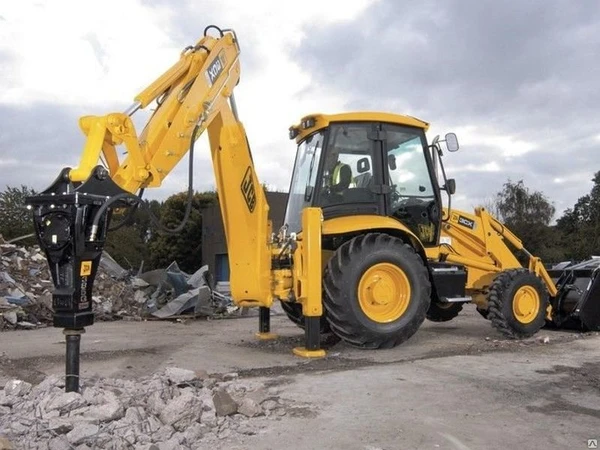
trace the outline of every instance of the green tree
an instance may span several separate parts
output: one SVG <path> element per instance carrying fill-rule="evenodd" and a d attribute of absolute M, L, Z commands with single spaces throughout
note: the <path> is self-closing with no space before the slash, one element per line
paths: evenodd
<path fill-rule="evenodd" d="M 563 233 L 564 239 L 564 244 L 567 250 L 566 258 L 577 260 L 587 259 L 592 255 L 596 255 L 600 254 L 600 171 L 596 172 L 592 180 L 594 184 L 590 193 L 579 198 L 573 207 L 566 210 L 562 217 L 557 220 L 557 228 Z"/>
<path fill-rule="evenodd" d="M 549 262 L 563 259 L 563 250 L 560 245 L 560 234 L 550 225 L 555 213 L 555 208 L 551 201 L 541 192 L 528 190 L 523 181 L 513 182 L 509 179 L 503 186 L 502 191 L 498 192 L 495 199 L 491 203 L 491 209 L 495 211 L 499 220 L 505 224 L 523 243 L 527 250 Z"/>
<path fill-rule="evenodd" d="M 20 188 L 7 186 L 6 190 L 0 194 L 0 234 L 7 240 L 29 234 L 34 232 L 32 213 L 26 207 L 26 197 L 37 194 L 34 190 L 22 184 Z M 35 238 L 31 238 L 20 243 L 31 244 L 35 243 Z"/>
<path fill-rule="evenodd" d="M 131 269 L 137 272 L 144 262 L 144 267 L 149 259 L 150 252 L 147 245 L 144 241 L 138 229 L 134 226 L 125 226 L 116 230 L 109 232 L 107 238 L 104 249 L 107 252 L 125 269 Z"/>
<path fill-rule="evenodd" d="M 496 201 L 496 206 L 500 219 L 508 225 L 516 226 L 532 224 L 542 224 L 548 226 L 552 220 L 556 211 L 555 208 L 548 198 L 542 192 L 536 191 L 532 192 L 525 186 L 523 181 L 513 182 L 509 179 L 503 186 L 502 191 L 497 194 Z"/>
<path fill-rule="evenodd" d="M 202 228 L 202 219 L 201 210 L 217 201 L 216 193 L 212 192 L 194 194 L 191 211 L 188 222 L 182 231 L 176 234 L 165 233 L 155 228 L 152 229 L 152 235 L 149 245 L 150 255 L 149 268 L 167 267 L 171 262 L 176 261 L 181 269 L 187 272 L 193 272 L 199 268 L 201 264 Z M 173 228 L 179 225 L 184 218 L 187 201 L 187 193 L 183 192 L 169 197 L 161 207 L 161 223 L 168 228 Z"/>
<path fill-rule="evenodd" d="M 111 220 L 110 229 L 105 246 L 105 250 L 124 268 L 138 270 L 142 265 L 147 269 L 150 257 L 150 252 L 148 244 L 151 229 L 150 210 L 155 216 L 160 217 L 161 203 L 155 200 L 150 201 L 145 200 L 144 205 L 133 210 L 129 208 L 115 211 Z"/>

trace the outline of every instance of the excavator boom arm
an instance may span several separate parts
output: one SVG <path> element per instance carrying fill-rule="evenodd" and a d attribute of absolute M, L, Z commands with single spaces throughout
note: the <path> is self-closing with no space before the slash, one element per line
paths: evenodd
<path fill-rule="evenodd" d="M 268 219 L 268 205 L 255 171 L 245 131 L 237 116 L 233 90 L 240 80 L 240 50 L 234 31 L 219 31 L 220 36 L 214 37 L 207 35 L 181 52 L 179 61 L 135 97 L 135 103 L 124 113 L 113 113 L 103 116 L 89 116 L 81 119 L 80 124 L 87 138 L 79 167 L 69 171 L 70 180 L 74 182 L 87 180 L 103 154 L 112 180 L 126 192 L 135 193 L 141 188 L 158 187 L 189 151 L 191 143 L 208 130 L 214 172 L 230 257 L 232 261 L 231 280 L 232 297 L 241 301 L 255 301 L 265 306 L 270 306 L 272 299 L 270 287 L 270 252 L 269 241 L 271 229 Z M 130 115 L 154 102 L 158 104 L 139 137 Z M 115 146 L 120 144 L 126 147 L 127 157 L 118 162 Z"/>

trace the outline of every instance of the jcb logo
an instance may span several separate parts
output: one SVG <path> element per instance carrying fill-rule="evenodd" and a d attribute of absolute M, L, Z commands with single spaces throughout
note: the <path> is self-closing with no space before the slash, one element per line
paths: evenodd
<path fill-rule="evenodd" d="M 217 78 L 222 72 L 224 68 L 225 59 L 223 51 L 222 51 L 215 60 L 211 63 L 206 71 L 206 76 L 210 86 L 212 86 Z"/>
<path fill-rule="evenodd" d="M 241 190 L 248 208 L 251 213 L 253 212 L 256 204 L 256 192 L 252 176 L 252 172 L 251 167 L 248 167 L 245 173 L 243 180 L 241 184 Z"/>
<path fill-rule="evenodd" d="M 468 228 L 473 229 L 475 228 L 475 223 L 474 221 L 462 216 L 459 216 L 458 221 L 459 224 Z"/>

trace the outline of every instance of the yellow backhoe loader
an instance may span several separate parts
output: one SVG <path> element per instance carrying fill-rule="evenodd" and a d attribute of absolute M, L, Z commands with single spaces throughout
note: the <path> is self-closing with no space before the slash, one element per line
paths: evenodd
<path fill-rule="evenodd" d="M 81 117 L 80 126 L 87 138 L 79 166 L 65 169 L 46 191 L 29 199 L 39 242 L 47 255 L 55 286 L 53 297 L 54 325 L 65 329 L 68 343 L 77 339 L 83 328 L 93 323 L 91 293 L 113 209 L 140 205 L 143 189 L 158 187 L 185 155 L 189 154 L 191 179 L 194 143 L 200 134 L 207 132 L 229 253 L 231 294 L 237 306 L 260 308 L 258 337 L 271 338 L 269 316 L 273 301 L 281 301 L 286 314 L 305 330 L 305 347 L 293 349 L 298 356 L 321 357 L 320 333 L 331 331 L 352 345 L 367 348 L 389 348 L 404 342 L 416 332 L 426 317 L 434 321 L 450 320 L 457 315 L 465 302 L 471 302 L 507 337 L 533 336 L 547 321 L 562 324 L 568 319 L 584 328 L 597 328 L 600 322 L 597 270 L 585 272 L 585 284 L 576 269 L 551 277 L 540 260 L 526 252 L 518 238 L 481 207 L 472 214 L 451 209 L 450 199 L 455 190 L 454 179 L 447 179 L 442 163 L 442 142 L 449 152 L 459 149 L 455 134 L 426 142 L 427 122 L 404 115 L 367 112 L 307 115 L 289 129 L 290 138 L 297 142 L 297 153 L 291 181 L 284 228 L 272 231 L 268 216 L 269 207 L 257 177 L 246 134 L 238 117 L 233 92 L 240 79 L 240 49 L 235 31 L 209 26 L 196 44 L 185 48 L 176 63 L 135 98 L 135 103 L 123 113 Z M 131 115 L 152 105 L 156 108 L 141 133 L 136 132 Z M 509 246 L 528 255 L 529 265 L 523 268 Z M 119 159 L 116 148 L 124 145 L 127 157 Z"/>

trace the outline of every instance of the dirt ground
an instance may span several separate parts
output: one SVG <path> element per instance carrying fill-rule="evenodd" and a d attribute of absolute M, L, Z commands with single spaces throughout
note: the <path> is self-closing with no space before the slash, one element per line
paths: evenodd
<path fill-rule="evenodd" d="M 82 339 L 81 378 L 100 376 L 131 378 L 147 375 L 166 366 L 205 370 L 211 373 L 238 372 L 241 378 L 254 378 L 281 389 L 283 396 L 295 402 L 296 407 L 278 419 L 256 418 L 262 432 L 222 443 L 222 449 L 355 449 L 359 450 L 398 449 L 587 449 L 589 439 L 600 439 L 600 336 L 596 333 L 583 334 L 565 331 L 543 330 L 534 338 L 523 341 L 505 341 L 468 305 L 457 319 L 446 323 L 426 323 L 412 339 L 393 350 L 362 351 L 331 339 L 324 339 L 327 357 L 319 360 L 300 359 L 291 353 L 292 347 L 302 345 L 304 334 L 281 314 L 272 316 L 272 330 L 281 336 L 276 341 L 258 341 L 252 336 L 259 323 L 256 317 L 208 321 L 100 323 L 88 328 Z M 64 374 L 64 338 L 60 329 L 46 328 L 41 330 L 0 333 L 0 349 L 6 356 L 0 367 L 0 384 L 14 376 L 34 383 L 51 373 Z"/>

